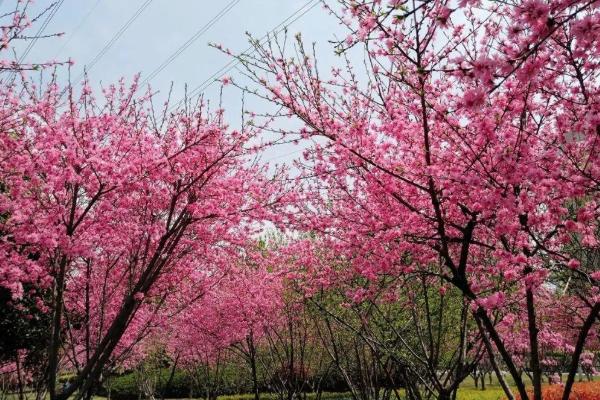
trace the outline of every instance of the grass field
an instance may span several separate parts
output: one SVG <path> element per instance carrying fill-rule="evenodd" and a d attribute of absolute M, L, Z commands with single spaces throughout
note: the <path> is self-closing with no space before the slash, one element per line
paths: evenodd
<path fill-rule="evenodd" d="M 486 377 L 486 389 L 484 390 L 475 387 L 473 379 L 469 377 L 464 381 L 459 390 L 457 396 L 457 400 L 502 400 L 505 398 L 504 393 L 495 376 L 494 376 L 491 383 Z M 350 398 L 349 393 L 322 393 L 322 400 L 345 400 Z M 239 395 L 219 396 L 217 400 L 251 400 L 254 398 L 252 394 L 243 394 Z M 17 394 L 4 394 L 0 393 L 0 400 L 18 400 Z M 278 400 L 275 394 L 266 393 L 261 395 L 261 400 Z M 510 386 L 514 388 L 514 383 L 510 377 L 506 377 L 507 381 Z M 315 400 L 315 394 L 307 394 L 307 400 Z M 94 400 L 107 400 L 104 397 L 94 396 Z M 595 377 L 594 381 L 598 383 L 600 377 Z M 33 400 L 33 396 L 27 396 L 27 400 Z M 584 399 L 594 399 L 597 397 L 584 397 Z M 403 390 L 399 390 L 400 395 L 403 395 Z M 600 390 L 600 385 L 595 385 Z"/>
<path fill-rule="evenodd" d="M 464 381 L 459 390 L 457 396 L 457 400 L 500 400 L 505 399 L 504 393 L 495 376 L 493 377 L 491 385 L 486 378 L 486 390 L 482 391 L 481 389 L 475 387 L 474 382 L 470 377 Z M 506 378 L 507 382 L 512 389 L 514 394 L 517 395 L 516 390 L 514 387 L 514 381 L 508 375 Z M 594 377 L 594 382 L 598 382 L 599 377 Z M 530 382 L 527 380 L 525 385 L 529 386 Z M 564 374 L 563 381 L 566 380 L 566 374 Z M 576 382 L 580 381 L 576 378 Z M 596 400 L 600 400 L 600 396 L 599 398 Z M 562 389 L 560 389 L 561 393 Z"/>

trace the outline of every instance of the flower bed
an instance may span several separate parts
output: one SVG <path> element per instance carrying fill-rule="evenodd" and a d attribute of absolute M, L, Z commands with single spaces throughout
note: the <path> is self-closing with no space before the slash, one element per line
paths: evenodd
<path fill-rule="evenodd" d="M 596 400 L 600 399 L 600 380 L 595 382 L 585 382 L 575 383 L 572 390 L 569 398 L 573 400 Z M 544 386 L 543 390 L 543 400 L 562 400 L 563 390 L 565 388 L 561 384 L 557 385 Z"/>

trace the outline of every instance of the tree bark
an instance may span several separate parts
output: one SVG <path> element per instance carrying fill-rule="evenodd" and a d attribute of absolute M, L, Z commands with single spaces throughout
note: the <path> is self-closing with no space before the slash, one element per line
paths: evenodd
<path fill-rule="evenodd" d="M 66 400 L 79 389 L 79 394 L 76 399 L 81 399 L 82 395 L 91 389 L 98 380 L 103 369 L 134 315 L 140 303 L 134 297 L 135 293 L 146 294 L 158 277 L 162 269 L 169 259 L 181 238 L 190 220 L 182 214 L 171 229 L 163 235 L 153 256 L 134 286 L 132 292 L 125 297 L 120 309 L 94 353 L 70 386 L 59 395 L 50 400 Z M 52 370 L 56 375 L 56 364 Z"/>
<path fill-rule="evenodd" d="M 578 369 L 580 357 L 583 351 L 588 334 L 600 312 L 600 303 L 596 303 L 588 315 L 579 333 L 577 341 L 570 365 L 568 377 L 564 387 L 563 396 L 563 400 L 568 400 L 574 381 Z"/>
<path fill-rule="evenodd" d="M 542 400 L 542 393 L 541 389 L 542 377 L 540 365 L 538 334 L 539 330 L 537 326 L 534 300 L 534 296 L 531 288 L 527 288 L 526 291 L 527 313 L 528 317 L 528 328 L 530 347 L 530 366 L 532 374 L 532 380 L 534 392 L 534 400 Z"/>
<path fill-rule="evenodd" d="M 500 384 L 504 391 L 506 395 L 508 400 L 514 400 L 514 396 L 510 388 L 506 382 L 503 376 L 495 359 L 494 351 L 490 342 L 483 327 L 481 320 L 476 316 L 475 319 L 477 324 L 489 357 L 491 365 L 494 370 L 496 374 Z M 522 387 L 524 392 L 524 386 L 519 376 L 519 382 Z M 485 376 L 482 379 L 482 388 L 484 385 Z M 528 398 L 521 395 L 522 400 L 524 400 Z M 521 394 L 521 390 L 519 388 L 519 393 Z M 515 373 L 519 374 L 515 370 Z M 517 382 L 516 378 L 514 382 Z"/>
<path fill-rule="evenodd" d="M 19 351 L 17 349 L 15 360 L 17 376 L 18 389 L 19 393 L 19 400 L 24 400 L 24 392 L 22 375 L 21 368 Z"/>
<path fill-rule="evenodd" d="M 257 372 L 256 357 L 256 349 L 254 343 L 253 336 L 253 332 L 251 331 L 247 338 L 249 362 L 250 364 L 251 370 L 254 400 L 260 400 L 260 396 L 259 392 Z"/>
<path fill-rule="evenodd" d="M 66 255 L 62 255 L 58 267 L 55 284 L 53 303 L 54 312 L 52 322 L 52 328 L 49 346 L 48 355 L 47 383 L 50 400 L 54 400 L 57 398 L 56 389 L 56 384 L 58 364 L 58 355 L 61 339 L 61 335 L 62 315 L 64 303 L 64 284 L 66 268 L 68 261 Z"/>
<path fill-rule="evenodd" d="M 165 398 L 166 393 L 173 380 L 180 355 L 178 353 L 177 355 L 172 366 L 169 377 L 162 391 L 161 392 L 161 400 L 164 400 Z"/>

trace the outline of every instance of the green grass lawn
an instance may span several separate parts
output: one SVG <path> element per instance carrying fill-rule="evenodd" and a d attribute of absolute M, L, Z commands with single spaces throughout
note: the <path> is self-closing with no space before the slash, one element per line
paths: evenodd
<path fill-rule="evenodd" d="M 486 390 L 481 390 L 480 388 L 476 388 L 473 379 L 470 377 L 465 380 L 458 391 L 457 400 L 501 400 L 505 398 L 504 393 L 495 376 L 493 376 L 491 383 L 486 377 Z M 350 400 L 349 393 L 322 393 L 322 400 Z M 219 396 L 218 400 L 253 400 L 253 394 L 241 394 L 239 395 Z M 18 395 L 14 394 L 4 394 L 0 393 L 0 400 L 18 400 Z M 261 400 L 277 400 L 277 395 L 265 393 L 261 395 Z M 505 378 L 515 393 L 513 380 L 508 376 Z M 314 400 L 316 395 L 308 393 L 307 400 Z M 106 400 L 104 397 L 94 396 L 94 400 Z M 30 396 L 26 396 L 28 400 L 33 400 L 33 395 L 31 392 Z M 399 390 L 400 395 L 404 394 L 403 390 Z M 598 376 L 593 379 L 598 381 Z M 527 380 L 526 384 L 531 383 Z"/>
<path fill-rule="evenodd" d="M 475 387 L 473 380 L 469 377 L 463 384 L 459 390 L 457 397 L 457 400 L 501 400 L 505 398 L 503 390 L 494 377 L 491 384 L 489 384 L 489 380 L 486 379 L 486 391 Z M 351 399 L 350 395 L 347 393 L 323 393 L 322 398 L 324 400 L 346 400 Z M 253 400 L 253 394 L 244 394 L 242 395 L 219 396 L 218 400 Z M 273 394 L 265 394 L 261 396 L 261 400 L 276 400 L 277 396 Z M 310 400 L 314 400 L 314 395 L 310 394 L 306 397 Z M 401 388 L 398 392 L 402 396 L 404 395 L 404 391 Z M 391 400 L 395 400 L 395 396 L 392 396 Z M 508 384 L 512 383 L 510 380 Z"/>
<path fill-rule="evenodd" d="M 504 392 L 499 384 L 495 375 L 493 375 L 492 382 L 490 385 L 488 378 L 486 376 L 486 390 L 482 391 L 481 389 L 475 387 L 473 379 L 470 377 L 465 380 L 459 389 L 457 397 L 458 400 L 499 400 L 505 398 Z M 506 375 L 505 379 L 515 394 L 516 394 L 516 389 L 512 377 Z M 531 384 L 530 380 L 524 375 L 525 383 L 527 387 Z M 567 374 L 563 374 L 563 381 L 566 381 Z M 595 376 L 592 380 L 596 381 L 599 377 Z M 579 377 L 577 377 L 575 382 L 579 382 Z"/>
<path fill-rule="evenodd" d="M 505 398 L 504 393 L 499 385 L 493 385 L 484 391 L 476 388 L 472 384 L 472 387 L 468 387 L 460 388 L 458 393 L 457 400 L 501 400 Z M 252 400 L 254 395 L 232 395 L 230 396 L 220 396 L 217 400 Z M 336 393 L 338 399 L 351 399 L 348 393 Z M 274 400 L 278 397 L 270 395 L 261 396 L 261 400 Z M 328 393 L 323 393 L 323 399 L 326 400 L 334 398 Z M 403 395 L 403 390 L 399 390 L 400 395 Z M 311 399 L 311 396 L 307 396 L 309 400 Z M 395 399 L 392 395 L 392 400 Z"/>
<path fill-rule="evenodd" d="M 506 399 L 503 390 L 499 387 L 493 387 L 487 388 L 483 391 L 475 388 L 459 388 L 457 396 L 457 400 L 497 400 Z"/>
<path fill-rule="evenodd" d="M 500 400 L 505 398 L 504 392 L 499 384 L 495 375 L 494 374 L 491 384 L 487 376 L 486 378 L 485 390 L 475 387 L 474 381 L 470 376 L 462 383 L 457 395 L 457 400 Z M 512 388 L 514 382 L 510 379 L 507 378 L 508 383 Z"/>

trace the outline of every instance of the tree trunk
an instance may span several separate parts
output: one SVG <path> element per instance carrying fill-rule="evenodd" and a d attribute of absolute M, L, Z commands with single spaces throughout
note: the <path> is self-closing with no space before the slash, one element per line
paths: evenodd
<path fill-rule="evenodd" d="M 48 358 L 47 384 L 50 400 L 55 400 L 57 396 L 56 391 L 56 384 L 58 364 L 58 356 L 61 340 L 61 331 L 64 294 L 64 282 L 67 263 L 67 258 L 64 254 L 60 260 L 57 273 L 55 279 L 53 302 L 54 313 L 52 321 L 52 329 L 49 343 Z"/>
<path fill-rule="evenodd" d="M 593 325 L 600 312 L 600 303 L 596 303 L 592 308 L 580 331 L 572 358 L 568 376 L 564 388 L 562 400 L 568 400 L 579 364 L 579 360 L 584 348 L 589 331 Z"/>
<path fill-rule="evenodd" d="M 19 352 L 17 349 L 15 360 L 17 376 L 18 389 L 19 395 L 19 400 L 24 400 L 24 392 L 22 376 L 20 362 L 20 357 Z"/>
<path fill-rule="evenodd" d="M 146 294 L 158 278 L 163 267 L 169 261 L 169 257 L 177 246 L 190 220 L 184 217 L 163 235 L 151 259 L 134 285 L 130 294 L 126 295 L 118 312 L 106 333 L 98 345 L 94 353 L 69 387 L 59 395 L 55 395 L 51 400 L 66 400 L 78 390 L 80 394 L 76 396 L 76 400 L 81 399 L 81 394 L 91 389 L 98 380 L 103 369 L 129 324 L 139 306 L 139 302 L 134 297 L 135 293 Z M 50 375 L 56 377 L 57 362 L 53 365 L 49 365 Z M 55 328 L 60 334 L 60 319 L 55 318 Z M 56 383 L 49 382 L 49 388 L 53 388 Z M 58 352 L 58 347 L 56 347 L 55 356 Z M 64 262 L 66 266 L 66 257 Z"/>
<path fill-rule="evenodd" d="M 177 365 L 179 359 L 179 355 L 178 353 L 175 359 L 168 379 L 162 391 L 161 392 L 161 400 L 164 400 L 165 398 L 166 393 L 173 380 Z"/>
<path fill-rule="evenodd" d="M 490 342 L 483 328 L 482 323 L 480 319 L 476 317 L 475 319 L 477 324 L 485 346 L 488 353 L 489 360 L 502 388 L 506 395 L 508 400 L 514 400 L 514 396 L 510 388 L 506 382 L 500 370 L 495 358 L 494 351 Z M 523 397 L 520 389 L 521 399 L 522 400 L 528 399 L 526 392 L 525 393 L 526 397 Z M 518 380 L 522 384 L 520 377 L 517 372 Z M 486 379 L 483 377 L 482 382 Z M 524 385 L 523 388 L 524 391 Z"/>
<path fill-rule="evenodd" d="M 121 309 L 114 320 L 97 350 L 84 369 L 80 372 L 75 380 L 70 387 L 58 396 L 55 400 L 67 400 L 78 388 L 82 394 L 93 387 L 99 376 L 103 367 L 108 360 L 126 328 L 130 319 L 133 315 L 136 308 L 136 303 L 132 295 L 128 295 L 125 300 Z"/>
<path fill-rule="evenodd" d="M 451 394 L 449 391 L 445 390 L 440 390 L 439 393 L 438 400 L 451 400 Z"/>
<path fill-rule="evenodd" d="M 254 345 L 253 336 L 253 332 L 251 331 L 247 338 L 249 361 L 251 369 L 252 381 L 252 388 L 254 396 L 254 400 L 260 400 L 260 396 L 259 392 L 257 371 L 256 358 L 256 349 Z"/>
<path fill-rule="evenodd" d="M 542 379 L 542 375 L 540 365 L 539 351 L 538 334 L 539 330 L 537 326 L 534 300 L 534 296 L 532 291 L 529 287 L 526 291 L 527 312 L 528 318 L 528 328 L 530 348 L 530 366 L 532 374 L 532 380 L 534 392 L 534 400 L 542 400 L 542 393 L 541 389 Z"/>
<path fill-rule="evenodd" d="M 486 343 L 487 338 L 484 331 L 488 331 L 489 337 L 496 347 L 513 379 L 522 400 L 529 400 L 529 396 L 523 382 L 511 356 L 506 348 L 502 339 L 498 333 L 492 321 L 488 315 L 485 309 L 480 306 L 473 312 L 474 316 L 482 335 L 486 349 L 490 359 L 494 358 L 494 352 L 489 341 Z M 453 283 L 460 289 L 467 298 L 474 300 L 476 297 L 469 287 L 465 276 L 458 276 L 453 279 Z M 503 385 L 503 389 L 509 398 L 514 398 L 508 386 Z M 499 368 L 496 373 L 501 380 Z"/>

